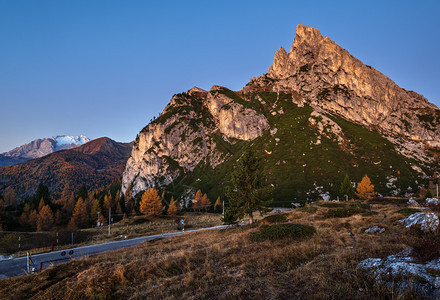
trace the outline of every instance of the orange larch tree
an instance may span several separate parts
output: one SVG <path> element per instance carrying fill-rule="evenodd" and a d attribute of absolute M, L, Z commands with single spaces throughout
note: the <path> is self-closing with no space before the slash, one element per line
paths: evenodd
<path fill-rule="evenodd" d="M 200 210 L 202 206 L 202 202 L 203 194 L 200 189 L 196 192 L 196 194 L 193 200 L 193 210 L 196 211 L 200 211 Z"/>
<path fill-rule="evenodd" d="M 367 199 L 375 195 L 374 189 L 374 185 L 370 183 L 372 182 L 366 174 L 358 185 L 356 191 L 356 195 L 361 199 Z"/>
<path fill-rule="evenodd" d="M 148 190 L 144 192 L 141 198 L 140 208 L 140 212 L 145 215 L 150 216 L 156 216 L 161 214 L 162 212 L 162 203 L 161 198 L 155 188 L 149 188 Z"/>
<path fill-rule="evenodd" d="M 44 205 L 40 210 L 37 222 L 37 231 L 45 231 L 51 229 L 54 223 L 54 218 L 53 213 L 49 205 Z"/>
<path fill-rule="evenodd" d="M 172 197 L 170 203 L 168 210 L 168 215 L 173 216 L 177 215 L 179 208 L 178 210 L 178 206 L 177 201 L 174 200 L 174 197 Z"/>

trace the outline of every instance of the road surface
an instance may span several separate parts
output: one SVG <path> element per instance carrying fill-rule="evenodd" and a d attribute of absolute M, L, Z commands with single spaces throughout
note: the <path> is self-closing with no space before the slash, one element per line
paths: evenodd
<path fill-rule="evenodd" d="M 35 268 L 36 271 L 40 271 L 40 267 L 46 268 L 52 264 L 59 264 L 67 262 L 73 259 L 119 249 L 136 245 L 143 242 L 163 237 L 169 237 L 190 232 L 205 230 L 224 228 L 228 225 L 222 225 L 213 227 L 191 230 L 183 232 L 182 231 L 142 237 L 125 240 L 116 241 L 74 248 L 34 255 L 30 256 L 32 261 L 31 268 Z M 22 276 L 27 274 L 27 257 L 20 257 L 18 258 L 13 258 L 0 260 L 0 278 Z"/>

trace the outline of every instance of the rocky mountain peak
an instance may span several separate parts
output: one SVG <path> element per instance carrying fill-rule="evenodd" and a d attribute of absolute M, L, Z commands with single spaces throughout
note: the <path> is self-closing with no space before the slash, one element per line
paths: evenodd
<path fill-rule="evenodd" d="M 318 29 L 301 25 L 297 25 L 295 37 L 289 53 L 282 48 L 276 51 L 273 63 L 267 74 L 251 81 L 250 85 L 260 88 L 265 85 L 275 91 L 297 92 L 308 103 L 313 106 L 341 116 L 350 121 L 367 126 L 395 139 L 402 138 L 412 141 L 427 141 L 434 144 L 440 142 L 440 110 L 421 95 L 401 88 L 396 83 L 374 68 L 363 63 L 333 41 L 328 37 L 323 37 Z"/>
<path fill-rule="evenodd" d="M 290 52 L 294 52 L 295 48 L 300 45 L 304 43 L 309 44 L 307 45 L 314 46 L 319 45 L 324 38 L 322 36 L 319 30 L 319 29 L 314 28 L 306 26 L 299 24 L 296 28 L 296 32 L 295 36 L 294 41 L 291 47 Z"/>
<path fill-rule="evenodd" d="M 329 189 L 350 169 L 353 173 L 364 172 L 375 174 L 378 183 L 384 185 L 384 181 L 402 174 L 410 176 L 424 171 L 419 167 L 431 162 L 424 151 L 425 143 L 440 144 L 440 110 L 421 95 L 401 88 L 389 78 L 372 67 L 364 64 L 315 28 L 298 25 L 289 54 L 282 46 L 276 51 L 273 63 L 266 74 L 251 79 L 244 88 L 236 92 L 215 84 L 208 92 L 196 87 L 185 92 L 174 95 L 159 117 L 146 126 L 140 133 L 134 145 L 123 175 L 122 192 L 129 188 L 134 195 L 150 187 L 166 186 L 176 181 L 175 196 L 187 194 L 181 190 L 193 186 L 205 185 L 208 189 L 218 185 L 218 178 L 225 178 L 239 156 L 241 149 L 248 147 L 255 149 L 264 159 L 268 170 L 272 170 L 271 179 L 279 183 L 279 199 L 290 199 L 292 193 L 308 195 L 319 188 L 316 184 L 331 173 L 338 179 L 329 181 Z M 290 180 L 285 174 L 292 174 L 303 179 L 301 186 L 294 182 L 284 183 Z M 404 188 L 408 187 L 415 177 L 407 177 Z M 309 191 L 304 191 L 304 186 L 308 186 Z M 412 158 L 412 164 L 405 159 Z"/>

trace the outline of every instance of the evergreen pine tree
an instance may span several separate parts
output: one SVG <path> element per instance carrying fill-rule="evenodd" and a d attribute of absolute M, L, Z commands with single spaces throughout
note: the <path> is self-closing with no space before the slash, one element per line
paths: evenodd
<path fill-rule="evenodd" d="M 346 197 L 346 202 L 348 199 L 348 197 L 352 197 L 354 193 L 354 191 L 352 183 L 347 173 L 341 185 L 340 190 L 340 195 L 344 197 Z"/>
<path fill-rule="evenodd" d="M 261 161 L 256 157 L 254 153 L 249 150 L 246 150 L 237 162 L 236 167 L 231 174 L 231 185 L 227 191 L 228 206 L 224 221 L 231 222 L 243 217 L 246 215 L 249 217 L 249 224 L 253 224 L 253 214 L 255 211 L 259 211 L 261 215 L 271 210 L 270 206 L 273 200 L 272 197 L 272 190 L 271 186 L 267 184 L 264 176 Z"/>

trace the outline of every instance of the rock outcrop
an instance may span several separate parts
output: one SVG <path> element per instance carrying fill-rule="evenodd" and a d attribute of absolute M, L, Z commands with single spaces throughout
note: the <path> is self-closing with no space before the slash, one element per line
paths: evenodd
<path fill-rule="evenodd" d="M 269 126 L 267 119 L 261 114 L 252 109 L 245 107 L 242 99 L 235 93 L 222 87 L 215 86 L 208 92 L 198 88 L 193 88 L 185 93 L 175 95 L 159 117 L 143 129 L 136 140 L 130 157 L 128 161 L 123 176 L 122 193 L 130 186 L 133 195 L 150 187 L 167 185 L 184 173 L 192 171 L 198 164 L 203 163 L 212 168 L 223 162 L 229 155 L 217 147 L 219 143 L 230 143 L 235 139 L 247 141 L 252 140 L 261 135 Z"/>
<path fill-rule="evenodd" d="M 433 213 L 427 213 L 419 212 L 413 214 L 406 218 L 399 221 L 406 224 L 406 228 L 409 228 L 415 225 L 419 225 L 421 226 L 421 230 L 426 233 L 431 232 L 429 231 L 434 232 L 436 231 L 438 226 L 439 226 L 439 220 L 438 216 Z"/>
<path fill-rule="evenodd" d="M 367 271 L 375 276 L 376 282 L 385 283 L 389 286 L 393 285 L 403 291 L 411 288 L 431 299 L 439 299 L 440 295 L 440 271 L 440 258 L 424 263 L 421 262 L 412 257 L 412 250 L 410 249 L 396 255 L 389 255 L 386 259 L 374 258 L 369 258 L 362 261 L 358 264 L 358 267 Z"/>
<path fill-rule="evenodd" d="M 251 89 L 255 87 L 268 86 L 274 91 L 296 91 L 309 103 L 330 112 L 340 115 L 346 119 L 379 130 L 384 134 L 397 138 L 435 144 L 440 143 L 440 110 L 421 95 L 401 88 L 390 79 L 372 67 L 364 64 L 338 45 L 327 36 L 323 37 L 318 29 L 298 24 L 294 41 L 288 54 L 283 47 L 276 52 L 273 63 L 270 67 L 268 73 L 251 81 L 247 89 Z"/>

